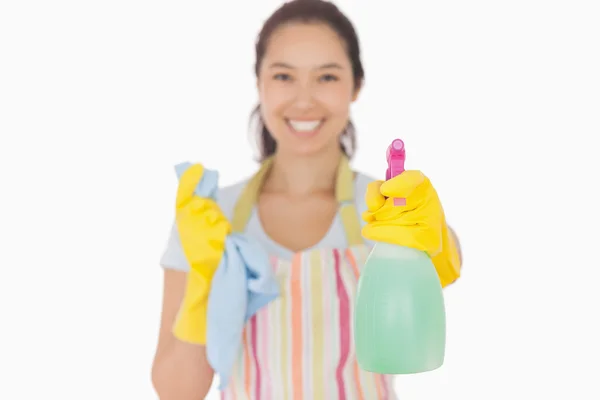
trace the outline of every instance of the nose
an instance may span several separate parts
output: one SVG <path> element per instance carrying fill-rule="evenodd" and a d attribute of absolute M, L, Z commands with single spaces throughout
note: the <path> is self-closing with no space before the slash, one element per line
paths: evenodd
<path fill-rule="evenodd" d="M 302 83 L 298 83 L 296 90 L 295 103 L 294 101 L 295 106 L 301 109 L 308 109 L 314 106 L 314 86 L 309 82 L 304 82 Z"/>

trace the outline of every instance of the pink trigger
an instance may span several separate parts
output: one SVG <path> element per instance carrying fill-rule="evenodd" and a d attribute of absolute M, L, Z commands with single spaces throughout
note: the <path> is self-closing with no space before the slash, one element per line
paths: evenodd
<path fill-rule="evenodd" d="M 405 155 L 405 151 L 404 142 L 399 139 L 394 139 L 390 145 L 387 150 L 387 159 L 388 167 L 386 171 L 386 181 L 393 178 L 404 172 Z M 394 198 L 394 206 L 406 206 L 406 199 L 402 198 Z"/>

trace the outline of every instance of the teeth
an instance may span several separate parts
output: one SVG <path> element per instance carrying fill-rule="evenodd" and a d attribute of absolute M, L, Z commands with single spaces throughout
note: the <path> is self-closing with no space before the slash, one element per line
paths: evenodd
<path fill-rule="evenodd" d="M 297 131 L 302 132 L 312 131 L 316 129 L 320 124 L 322 122 L 321 120 L 311 121 L 296 121 L 290 120 L 289 122 L 292 128 Z"/>

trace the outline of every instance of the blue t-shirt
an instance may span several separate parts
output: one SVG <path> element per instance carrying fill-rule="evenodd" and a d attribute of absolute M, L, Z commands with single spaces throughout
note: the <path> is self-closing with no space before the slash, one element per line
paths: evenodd
<path fill-rule="evenodd" d="M 255 207 L 246 226 L 246 233 L 263 245 L 267 253 L 279 258 L 291 260 L 294 252 L 274 242 L 263 229 Z M 166 248 L 161 258 L 160 263 L 163 268 L 185 271 L 191 269 L 183 252 L 176 226 L 173 224 Z M 231 220 L 235 206 L 242 192 L 248 181 L 245 180 L 236 184 L 219 189 L 217 196 L 217 202 L 226 217 Z M 314 248 L 342 248 L 347 247 L 347 239 L 339 213 L 335 217 L 328 231 L 324 237 Z M 365 199 L 365 194 L 368 184 L 375 179 L 357 172 L 354 183 L 354 200 L 361 226 L 365 226 L 360 215 L 367 210 Z"/>

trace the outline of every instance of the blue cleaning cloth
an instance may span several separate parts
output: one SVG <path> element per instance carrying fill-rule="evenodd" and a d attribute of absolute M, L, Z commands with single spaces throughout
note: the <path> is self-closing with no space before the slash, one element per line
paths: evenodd
<path fill-rule="evenodd" d="M 216 196 L 218 189 L 218 172 L 204 168 L 203 174 L 201 179 L 195 189 L 195 194 L 202 198 L 209 198 L 216 201 Z M 192 163 L 188 162 L 184 162 L 176 165 L 175 170 L 179 180 L 186 170 L 192 166 Z"/>
<path fill-rule="evenodd" d="M 242 234 L 234 233 L 227 238 L 224 256 L 213 278 L 209 295 L 207 315 L 207 353 L 208 361 L 220 378 L 219 390 L 223 390 L 227 386 L 236 357 L 240 349 L 244 325 L 258 310 L 276 298 L 279 294 L 279 287 L 271 268 L 268 257 L 257 243 L 252 242 L 249 238 Z"/>
<path fill-rule="evenodd" d="M 209 363 L 220 379 L 219 389 L 223 390 L 228 384 L 236 357 L 241 347 L 243 329 L 246 322 L 261 308 L 279 296 L 279 286 L 274 274 L 267 254 L 258 243 L 241 233 L 232 233 L 226 238 L 224 254 L 212 280 L 208 301 L 207 318 L 207 337 L 206 350 Z M 203 176 L 194 192 L 197 196 L 215 200 L 218 187 L 218 173 L 205 168 Z M 184 162 L 174 167 L 179 178 L 192 164 Z"/>

